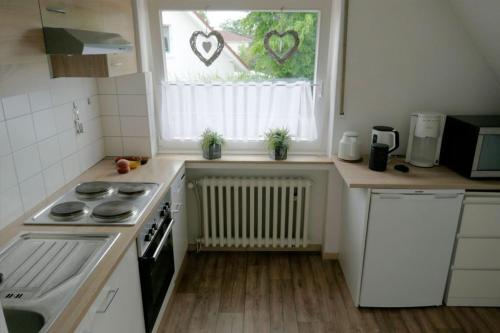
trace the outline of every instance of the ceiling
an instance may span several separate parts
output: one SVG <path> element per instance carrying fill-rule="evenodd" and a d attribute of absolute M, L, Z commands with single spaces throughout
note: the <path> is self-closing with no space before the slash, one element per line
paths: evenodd
<path fill-rule="evenodd" d="M 449 0 L 453 8 L 463 23 L 465 28 L 477 45 L 478 49 L 495 72 L 498 79 L 500 82 L 500 0 Z"/>

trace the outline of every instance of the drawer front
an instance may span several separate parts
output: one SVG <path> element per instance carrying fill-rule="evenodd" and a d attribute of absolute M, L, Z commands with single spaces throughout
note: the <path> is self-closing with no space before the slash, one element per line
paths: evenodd
<path fill-rule="evenodd" d="M 463 238 L 458 240 L 455 258 L 453 266 L 456 269 L 500 269 L 500 239 L 485 239 Z"/>
<path fill-rule="evenodd" d="M 500 271 L 461 270 L 453 270 L 450 282 L 448 297 L 453 298 L 471 298 L 500 299 Z"/>
<path fill-rule="evenodd" d="M 465 204 L 463 208 L 460 232 L 461 235 L 483 236 L 492 237 L 500 236 L 500 204 Z"/>

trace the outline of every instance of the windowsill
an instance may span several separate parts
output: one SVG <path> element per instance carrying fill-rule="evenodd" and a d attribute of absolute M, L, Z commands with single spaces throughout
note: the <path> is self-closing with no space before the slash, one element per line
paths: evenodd
<path fill-rule="evenodd" d="M 201 154 L 176 154 L 160 153 L 155 157 L 177 159 L 181 159 L 186 162 L 197 163 L 245 163 L 268 164 L 291 164 L 295 163 L 300 164 L 333 164 L 333 159 L 325 155 L 289 155 L 286 161 L 278 161 L 272 160 L 268 155 L 262 154 L 255 155 L 253 154 L 226 154 L 222 156 L 222 158 L 214 160 L 207 160 L 202 157 Z"/>

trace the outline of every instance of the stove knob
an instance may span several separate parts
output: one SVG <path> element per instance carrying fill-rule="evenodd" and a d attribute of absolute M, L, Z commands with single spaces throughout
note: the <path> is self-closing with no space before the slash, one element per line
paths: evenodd
<path fill-rule="evenodd" d="M 158 228 L 157 224 L 155 223 L 153 223 L 151 227 L 152 230 L 157 230 Z"/>
<path fill-rule="evenodd" d="M 145 241 L 151 241 L 151 235 L 150 234 L 146 234 L 144 238 Z"/>
<path fill-rule="evenodd" d="M 149 228 L 149 233 L 152 237 L 154 235 L 155 231 L 152 227 L 150 230 Z"/>

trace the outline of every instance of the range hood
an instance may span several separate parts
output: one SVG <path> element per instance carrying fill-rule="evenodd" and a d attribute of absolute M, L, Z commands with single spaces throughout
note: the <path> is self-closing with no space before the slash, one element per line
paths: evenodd
<path fill-rule="evenodd" d="M 122 53 L 132 51 L 133 45 L 122 37 L 120 34 L 75 29 L 48 27 L 43 27 L 46 51 L 47 54 L 82 55 L 96 55 Z"/>

